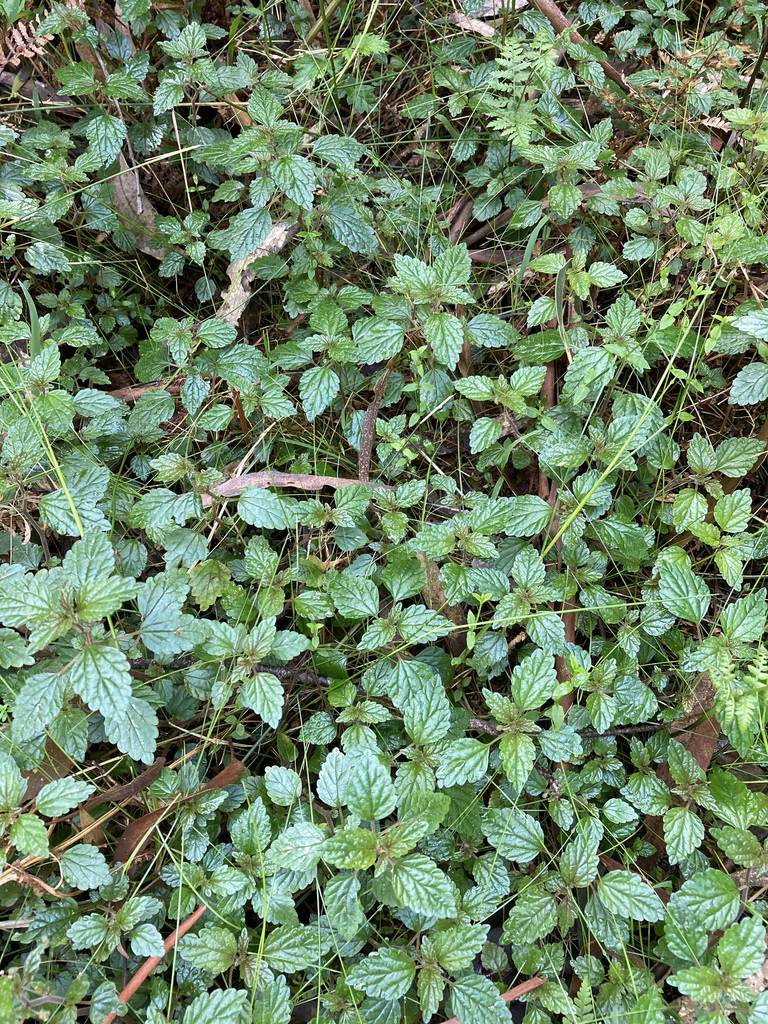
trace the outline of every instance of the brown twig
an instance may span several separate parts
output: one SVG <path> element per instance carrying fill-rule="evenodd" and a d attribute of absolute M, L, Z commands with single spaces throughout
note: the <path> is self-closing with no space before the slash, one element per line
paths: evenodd
<path fill-rule="evenodd" d="M 376 420 L 388 379 L 397 356 L 390 359 L 376 382 L 372 399 L 365 414 L 361 434 L 361 442 L 358 462 L 359 482 L 368 483 Z"/>
<path fill-rule="evenodd" d="M 452 244 L 456 244 L 459 240 L 464 230 L 473 217 L 474 199 L 473 195 L 468 195 L 459 203 L 455 209 L 455 215 L 451 219 L 449 231 L 449 238 Z"/>
<path fill-rule="evenodd" d="M 152 971 L 163 960 L 161 955 L 147 958 L 118 996 L 120 1003 L 127 1003 L 140 987 Z M 164 955 L 168 953 L 178 941 L 200 918 L 208 908 L 204 903 L 164 940 Z M 117 1014 L 113 1012 L 109 1014 L 103 1019 L 102 1024 L 111 1024 L 116 1018 Z"/>
<path fill-rule="evenodd" d="M 163 379 L 145 384 L 132 385 L 107 392 L 110 396 L 125 401 L 129 404 L 133 404 L 144 394 L 152 390 L 161 389 L 174 396 L 179 394 L 185 378 L 176 377 Z"/>
<path fill-rule="evenodd" d="M 287 667 L 276 667 L 257 664 L 252 666 L 252 671 L 271 674 L 282 680 L 291 680 L 305 684 L 314 684 L 331 685 L 333 680 L 310 671 L 304 670 L 297 670 Z M 138 658 L 130 659 L 130 665 L 132 669 L 143 670 L 156 666 L 171 670 L 187 668 L 199 663 L 200 659 L 189 656 L 174 659 L 166 664 L 162 664 L 155 659 L 149 658 Z M 109 797 L 109 792 L 98 798 L 98 802 L 102 802 Z"/>

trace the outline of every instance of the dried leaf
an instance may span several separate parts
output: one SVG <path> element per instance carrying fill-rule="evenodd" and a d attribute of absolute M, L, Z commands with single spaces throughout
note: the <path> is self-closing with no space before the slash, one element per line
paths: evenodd
<path fill-rule="evenodd" d="M 229 287 L 221 291 L 224 301 L 216 315 L 234 326 L 238 325 L 246 305 L 250 299 L 252 285 L 256 274 L 248 268 L 254 260 L 267 255 L 277 255 L 298 232 L 299 226 L 297 222 L 279 222 L 274 225 L 260 248 L 245 258 L 231 263 L 227 269 L 227 275 L 231 283 Z"/>
<path fill-rule="evenodd" d="M 122 173 L 114 179 L 113 208 L 126 223 L 127 227 L 135 233 L 137 246 L 141 251 L 158 259 L 163 259 L 166 253 L 166 249 L 153 247 L 149 242 L 154 233 L 156 219 L 158 212 L 141 187 L 137 172 L 129 166 L 121 152 L 117 157 Z"/>
<path fill-rule="evenodd" d="M 155 827 L 162 819 L 183 804 L 203 792 L 226 787 L 237 782 L 245 769 L 245 765 L 240 761 L 232 760 L 229 765 L 196 792 L 173 801 L 167 805 L 150 812 L 131 822 L 126 828 L 118 843 L 114 853 L 114 862 L 126 864 L 133 856 L 137 859 L 148 842 Z M 136 866 L 136 859 L 127 871 L 131 877 Z"/>
<path fill-rule="evenodd" d="M 495 29 L 486 23 L 475 18 L 471 18 L 459 13 L 455 13 L 449 16 L 448 20 L 458 28 L 465 32 L 474 33 L 489 38 L 495 34 Z"/>
<path fill-rule="evenodd" d="M 395 489 L 387 485 L 354 478 L 343 478 L 302 474 L 285 473 L 274 471 L 263 471 L 232 477 L 211 489 L 220 498 L 238 497 L 247 487 L 257 487 L 262 488 L 272 486 L 290 487 L 301 490 L 314 491 L 327 487 L 332 488 L 360 485 L 382 488 L 390 490 Z M 210 495 L 203 495 L 202 500 L 203 507 L 210 507 L 215 499 Z"/>

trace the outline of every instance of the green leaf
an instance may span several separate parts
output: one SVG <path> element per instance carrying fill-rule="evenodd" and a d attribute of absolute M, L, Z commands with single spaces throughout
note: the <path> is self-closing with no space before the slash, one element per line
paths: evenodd
<path fill-rule="evenodd" d="M 245 259 L 252 254 L 257 252 L 272 228 L 272 220 L 268 211 L 262 208 L 252 207 L 240 213 L 233 217 L 227 230 L 209 234 L 209 245 L 229 250 L 231 261 Z"/>
<path fill-rule="evenodd" d="M 456 980 L 451 991 L 447 1012 L 456 1017 L 463 1024 L 509 1024 L 510 1012 L 491 980 L 481 975 L 469 973 Z"/>
<path fill-rule="evenodd" d="M 148 957 L 163 957 L 165 953 L 164 944 L 162 936 L 155 926 L 149 923 L 142 923 L 132 930 L 130 940 L 131 951 L 135 956 L 143 958 Z"/>
<path fill-rule="evenodd" d="M 361 820 L 369 822 L 378 821 L 392 813 L 397 803 L 397 795 L 389 773 L 381 764 L 374 755 L 366 751 L 355 764 L 354 769 L 350 774 L 346 789 L 346 801 L 350 814 Z"/>
<path fill-rule="evenodd" d="M 67 680 L 74 690 L 92 708 L 101 712 L 106 719 L 120 717 L 127 708 L 132 692 L 130 666 L 125 655 L 115 647 L 104 645 L 84 647 L 67 672 Z"/>
<path fill-rule="evenodd" d="M 499 753 L 502 767 L 507 777 L 516 789 L 522 791 L 533 768 L 536 758 L 536 750 L 533 740 L 525 734 L 509 733 L 502 736 L 499 745 Z"/>
<path fill-rule="evenodd" d="M 248 992 L 244 990 L 224 989 L 215 989 L 210 992 L 200 994 L 190 1001 L 185 1012 L 183 1020 L 184 1024 L 240 1024 L 250 1004 L 250 997 Z"/>
<path fill-rule="evenodd" d="M 9 832 L 10 841 L 16 848 L 19 854 L 45 857 L 48 853 L 49 846 L 46 825 L 36 814 L 21 814 L 11 826 Z"/>
<path fill-rule="evenodd" d="M 451 973 L 470 967 L 474 959 L 482 949 L 488 934 L 489 924 L 462 924 L 431 930 L 429 935 L 425 940 L 426 951 L 435 956 L 444 969 Z"/>
<path fill-rule="evenodd" d="M 77 889 L 87 890 L 109 884 L 112 879 L 105 857 L 96 847 L 90 845 L 78 844 L 69 848 L 61 855 L 60 864 L 63 877 L 68 884 Z"/>
<path fill-rule="evenodd" d="M 593 845 L 586 840 L 584 836 L 577 836 L 574 840 L 566 845 L 562 851 L 560 861 L 560 873 L 567 884 L 581 888 L 590 885 L 597 875 L 599 863 L 599 857 Z"/>
<path fill-rule="evenodd" d="M 442 787 L 448 787 L 476 781 L 483 777 L 487 770 L 490 749 L 488 745 L 471 738 L 464 738 L 451 743 L 440 753 L 440 763 L 436 774 L 438 785 Z"/>
<path fill-rule="evenodd" d="M 364 317 L 355 321 L 352 327 L 353 336 L 356 346 L 356 358 L 363 363 L 372 363 L 387 360 L 398 354 L 404 345 L 404 330 L 401 326 L 380 317 Z"/>
<path fill-rule="evenodd" d="M 289 806 L 299 799 L 302 791 L 302 779 L 294 770 L 279 766 L 270 766 L 265 769 L 264 778 L 267 794 L 272 802 L 279 806 Z"/>
<path fill-rule="evenodd" d="M 359 619 L 377 615 L 379 608 L 379 596 L 377 587 L 373 581 L 354 575 L 346 573 L 340 573 L 330 579 L 327 586 L 337 611 L 342 615 L 351 619 Z"/>
<path fill-rule="evenodd" d="M 456 901 L 453 884 L 449 880 L 431 859 L 424 855 L 415 853 L 402 858 L 392 869 L 392 887 L 401 906 L 407 906 L 418 913 L 443 917 L 456 916 Z"/>
<path fill-rule="evenodd" d="M 758 916 L 750 916 L 729 928 L 720 940 L 717 947 L 717 955 L 721 968 L 725 972 L 738 978 L 745 978 L 752 975 L 759 970 L 765 960 L 766 942 L 766 931 L 764 921 Z"/>
<path fill-rule="evenodd" d="M 323 846 L 322 857 L 328 863 L 338 867 L 354 870 L 366 869 L 374 864 L 376 858 L 377 836 L 369 830 L 348 826 L 336 832 L 326 840 Z"/>
<path fill-rule="evenodd" d="M 483 816 L 482 828 L 490 844 L 497 848 L 500 857 L 516 861 L 520 865 L 529 864 L 546 848 L 543 831 L 538 821 L 527 813 L 513 809 L 489 808 Z"/>
<path fill-rule="evenodd" d="M 436 687 L 428 694 L 408 702 L 403 710 L 403 726 L 414 743 L 424 745 L 436 743 L 444 737 L 450 726 L 450 704 L 442 688 Z"/>
<path fill-rule="evenodd" d="M 617 268 L 615 265 L 603 262 L 596 262 L 591 264 L 588 270 L 589 279 L 591 283 L 602 288 L 613 287 L 626 279 L 626 274 Z"/>
<path fill-rule="evenodd" d="M 305 371 L 301 376 L 299 384 L 299 392 L 304 412 L 308 421 L 313 422 L 319 414 L 325 411 L 339 392 L 339 378 L 338 373 L 332 366 L 317 366 Z"/>
<path fill-rule="evenodd" d="M 742 369 L 734 379 L 729 396 L 729 404 L 736 405 L 752 405 L 762 401 L 768 397 L 768 365 L 764 363 L 752 363 Z"/>
<path fill-rule="evenodd" d="M 676 496 L 673 508 L 673 522 L 678 533 L 688 529 L 692 524 L 703 521 L 708 511 L 707 499 L 703 495 L 690 488 L 682 489 Z"/>
<path fill-rule="evenodd" d="M 248 487 L 243 492 L 237 506 L 238 515 L 247 523 L 257 527 L 271 529 L 292 530 L 296 523 L 296 502 L 285 498 L 269 490 L 255 487 Z"/>
<path fill-rule="evenodd" d="M 694 967 L 678 971 L 670 977 L 670 983 L 674 985 L 685 995 L 692 997 L 699 1003 L 714 1003 L 722 996 L 722 981 L 719 973 L 714 967 Z"/>
<path fill-rule="evenodd" d="M 49 817 L 56 817 L 66 814 L 80 803 L 84 801 L 95 791 L 96 787 L 81 780 L 68 777 L 51 781 L 41 789 L 36 799 L 36 809 L 39 813 Z"/>
<path fill-rule="evenodd" d="M 378 249 L 378 241 L 370 223 L 360 210 L 351 206 L 334 204 L 327 213 L 324 223 L 335 240 L 348 248 L 352 252 L 357 253 L 374 254 Z"/>
<path fill-rule="evenodd" d="M 313 166 L 304 156 L 294 155 L 279 158 L 270 164 L 270 173 L 276 185 L 294 202 L 305 210 L 310 210 L 313 204 L 315 181 Z"/>
<path fill-rule="evenodd" d="M 683 883 L 680 890 L 681 897 L 694 919 L 709 931 L 723 929 L 731 923 L 738 912 L 740 904 L 739 893 L 735 882 L 725 872 L 711 868 L 697 873 Z"/>
<path fill-rule="evenodd" d="M 158 722 L 157 713 L 148 700 L 132 694 L 124 710 L 119 714 L 107 719 L 104 724 L 105 731 L 109 740 L 117 745 L 120 750 L 136 760 L 151 763 L 155 752 L 158 733 Z"/>
<path fill-rule="evenodd" d="M 446 313 L 434 313 L 427 318 L 424 327 L 425 337 L 438 361 L 452 371 L 457 366 L 463 343 L 463 330 L 460 321 L 453 315 Z"/>
<path fill-rule="evenodd" d="M 530 655 L 519 663 L 512 672 L 510 687 L 513 700 L 521 710 L 533 710 L 539 708 L 552 697 L 557 686 L 557 677 L 553 656 L 540 650 L 534 650 Z"/>
<path fill-rule="evenodd" d="M 485 451 L 498 441 L 501 436 L 503 429 L 501 422 L 498 420 L 486 417 L 480 417 L 473 424 L 470 433 L 470 450 L 474 454 Z"/>
<path fill-rule="evenodd" d="M 714 510 L 714 518 L 718 525 L 727 532 L 738 533 L 746 531 L 751 518 L 752 503 L 751 492 L 748 488 L 734 491 L 730 494 L 725 495 L 716 502 Z"/>
<path fill-rule="evenodd" d="M 607 873 L 598 880 L 598 896 L 605 907 L 612 913 L 640 921 L 656 922 L 663 919 L 664 915 L 663 905 L 654 890 L 637 875 L 630 871 L 616 870 Z"/>
<path fill-rule="evenodd" d="M 765 443 L 755 438 L 727 438 L 718 445 L 716 453 L 715 468 L 726 476 L 736 478 L 743 476 L 749 472 L 765 449 Z"/>
<path fill-rule="evenodd" d="M 675 807 L 668 809 L 664 815 L 664 835 L 668 856 L 671 863 L 678 863 L 700 846 L 704 836 L 704 826 L 696 812 L 685 807 Z"/>
<path fill-rule="evenodd" d="M 218 974 L 227 970 L 233 964 L 237 951 L 237 942 L 235 937 L 230 931 L 217 926 L 203 927 L 197 935 L 186 934 L 177 945 L 179 955 L 196 966 L 213 974 Z"/>
<path fill-rule="evenodd" d="M 239 693 L 239 700 L 242 705 L 253 710 L 275 730 L 281 722 L 284 699 L 284 689 L 278 678 L 270 673 L 258 672 L 245 680 L 241 686 Z"/>
<path fill-rule="evenodd" d="M 368 955 L 348 972 L 346 978 L 347 984 L 364 992 L 370 997 L 394 1000 L 401 998 L 408 991 L 415 977 L 415 967 L 411 958 L 402 950 L 383 947 Z"/>
<path fill-rule="evenodd" d="M 326 840 L 326 833 L 317 826 L 309 822 L 297 822 L 280 833 L 271 845 L 268 856 L 270 862 L 278 867 L 303 872 L 313 871 L 323 853 L 323 845 Z"/>
<path fill-rule="evenodd" d="M 101 166 L 107 165 L 113 161 L 126 138 L 126 128 L 122 120 L 111 115 L 104 114 L 95 117 L 89 121 L 85 128 L 85 134 L 90 144 L 90 148 L 94 155 L 99 161 Z"/>
<path fill-rule="evenodd" d="M 693 623 L 699 623 L 707 612 L 711 601 L 710 591 L 703 579 L 686 566 L 670 563 L 663 563 L 660 574 L 659 597 L 664 607 L 678 617 Z"/>
<path fill-rule="evenodd" d="M 191 649 L 204 638 L 208 629 L 203 622 L 188 614 L 182 614 L 181 609 L 189 589 L 186 574 L 177 570 L 157 574 L 140 587 L 137 602 L 142 621 L 140 633 L 143 643 L 158 657 L 172 656 Z"/>
<path fill-rule="evenodd" d="M 365 919 L 360 902 L 360 879 L 354 874 L 343 875 L 339 874 L 329 879 L 323 890 L 323 899 L 326 913 L 332 925 L 336 929 L 346 938 L 351 938 L 358 933 Z"/>

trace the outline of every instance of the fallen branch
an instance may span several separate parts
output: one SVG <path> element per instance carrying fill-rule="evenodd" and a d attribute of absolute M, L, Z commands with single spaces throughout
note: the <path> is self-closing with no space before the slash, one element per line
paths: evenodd
<path fill-rule="evenodd" d="M 162 960 L 164 956 L 155 956 L 147 959 L 133 977 L 121 991 L 118 998 L 121 1003 L 127 1003 L 137 991 L 152 971 Z M 164 940 L 164 955 L 168 953 L 178 941 L 200 918 L 208 908 L 205 904 L 202 904 Z M 110 1013 L 103 1019 L 102 1024 L 111 1024 L 117 1017 L 117 1013 Z"/>
<path fill-rule="evenodd" d="M 211 488 L 211 494 L 203 495 L 202 500 L 203 507 L 210 507 L 218 497 L 226 499 L 239 496 L 248 487 L 264 488 L 269 486 L 290 487 L 301 490 L 316 491 L 326 487 L 333 488 L 352 486 L 367 486 L 390 490 L 395 489 L 389 485 L 353 478 L 348 478 L 288 473 L 266 470 L 261 472 L 245 474 L 233 477 Z"/>

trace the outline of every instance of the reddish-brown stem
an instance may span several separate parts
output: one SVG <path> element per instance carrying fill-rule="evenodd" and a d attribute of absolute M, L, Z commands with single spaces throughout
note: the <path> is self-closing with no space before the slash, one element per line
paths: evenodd
<path fill-rule="evenodd" d="M 155 967 L 162 961 L 163 957 L 155 956 L 147 959 L 120 993 L 118 998 L 120 1002 L 127 1003 L 140 987 Z M 164 940 L 164 949 L 166 955 L 180 938 L 194 925 L 208 908 L 204 903 Z M 112 1024 L 116 1017 L 116 1013 L 110 1013 L 103 1019 L 102 1024 Z"/>

